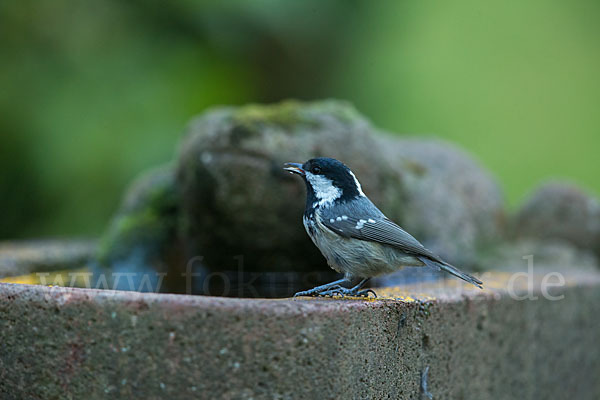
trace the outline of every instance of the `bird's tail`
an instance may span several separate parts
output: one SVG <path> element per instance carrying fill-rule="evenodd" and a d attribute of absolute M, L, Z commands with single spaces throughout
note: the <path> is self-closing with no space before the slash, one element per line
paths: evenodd
<path fill-rule="evenodd" d="M 441 262 L 424 257 L 419 257 L 420 260 L 430 267 L 443 270 L 476 286 L 482 289 L 483 282 L 472 276 L 459 270 L 459 269 L 445 262 Z"/>

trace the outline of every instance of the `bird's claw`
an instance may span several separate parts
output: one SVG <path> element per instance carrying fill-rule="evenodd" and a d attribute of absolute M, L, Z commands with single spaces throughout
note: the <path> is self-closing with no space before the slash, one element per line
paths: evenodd
<path fill-rule="evenodd" d="M 359 291 L 353 296 L 360 297 L 364 297 L 368 298 L 370 293 L 374 295 L 372 296 L 377 299 L 377 295 L 375 291 L 371 289 L 366 289 L 364 290 Z"/>

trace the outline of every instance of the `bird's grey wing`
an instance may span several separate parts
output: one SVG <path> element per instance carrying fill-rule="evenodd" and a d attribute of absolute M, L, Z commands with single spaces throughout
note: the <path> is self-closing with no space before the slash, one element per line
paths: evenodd
<path fill-rule="evenodd" d="M 443 270 L 481 288 L 482 282 L 476 278 L 461 271 L 457 268 L 446 262 L 426 248 L 415 238 L 388 218 L 365 197 L 363 201 L 335 207 L 323 213 L 322 217 L 324 226 L 341 236 L 375 242 L 394 247 L 408 254 L 413 255 L 429 266 Z"/>
<path fill-rule="evenodd" d="M 411 235 L 385 216 L 368 198 L 363 197 L 350 202 L 341 204 L 337 206 L 323 211 L 322 215 L 323 223 L 327 228 L 344 237 L 350 237 L 362 240 L 375 242 L 394 247 L 409 254 L 425 256 L 439 262 L 443 262 L 440 258 L 426 248 L 416 239 Z"/>
<path fill-rule="evenodd" d="M 365 215 L 361 218 L 346 216 L 346 219 L 335 217 L 323 220 L 323 223 L 326 227 L 343 237 L 349 237 L 361 240 L 376 242 L 396 248 L 408 254 L 425 256 L 442 263 L 442 260 L 428 249 L 424 247 L 421 243 L 395 223 L 385 217 L 370 217 Z"/>

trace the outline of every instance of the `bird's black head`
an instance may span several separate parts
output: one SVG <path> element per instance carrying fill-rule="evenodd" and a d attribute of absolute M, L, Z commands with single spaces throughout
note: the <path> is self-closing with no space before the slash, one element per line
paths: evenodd
<path fill-rule="evenodd" d="M 316 204 L 326 206 L 338 201 L 343 201 L 364 195 L 360 184 L 352 172 L 346 165 L 339 161 L 331 158 L 314 158 L 302 164 L 294 163 L 287 163 L 285 169 L 293 173 L 299 174 L 304 178 L 307 188 L 307 207 Z"/>

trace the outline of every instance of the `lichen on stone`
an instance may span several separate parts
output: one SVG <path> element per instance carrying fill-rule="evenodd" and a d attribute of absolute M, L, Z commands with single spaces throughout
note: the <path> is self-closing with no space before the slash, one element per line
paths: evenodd
<path fill-rule="evenodd" d="M 283 128 L 290 128 L 299 123 L 303 122 L 299 111 L 302 106 L 301 102 L 293 100 L 288 100 L 283 102 L 271 105 L 259 104 L 251 104 L 240 107 L 233 112 L 233 120 L 235 124 L 250 128 L 262 124 L 272 124 L 277 125 Z"/>
<path fill-rule="evenodd" d="M 335 118 L 343 122 L 352 122 L 363 118 L 350 103 L 336 100 L 327 100 L 311 102 L 303 102 L 296 100 L 287 100 L 279 103 L 271 104 L 251 104 L 240 107 L 233 112 L 232 118 L 236 127 L 244 128 L 249 132 L 255 132 L 266 125 L 275 125 L 283 129 L 289 130 L 293 130 L 304 125 L 313 126 L 319 123 L 319 117 L 327 116 Z"/>
<path fill-rule="evenodd" d="M 131 186 L 126 194 L 119 210 L 113 219 L 102 238 L 98 249 L 97 258 L 102 264 L 109 264 L 119 259 L 126 258 L 132 249 L 142 247 L 152 251 L 160 251 L 163 245 L 171 240 L 176 228 L 178 215 L 178 200 L 172 165 L 167 165 L 149 171 L 138 178 Z"/>

